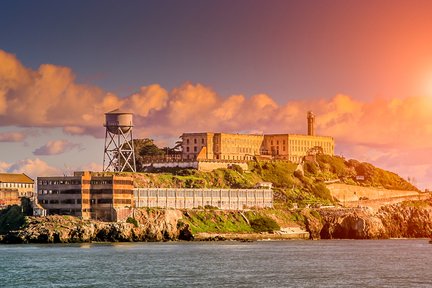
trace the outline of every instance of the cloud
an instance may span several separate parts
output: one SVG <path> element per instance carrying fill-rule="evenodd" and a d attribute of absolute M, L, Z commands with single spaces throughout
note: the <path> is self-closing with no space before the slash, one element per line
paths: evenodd
<path fill-rule="evenodd" d="M 26 137 L 27 136 L 23 133 L 19 132 L 3 132 L 5 133 L 0 133 L 0 142 L 19 142 L 23 141 Z"/>
<path fill-rule="evenodd" d="M 37 127 L 61 127 L 65 133 L 73 135 L 92 135 L 96 137 L 103 137 L 105 131 L 102 125 L 104 121 L 104 113 L 117 108 L 134 113 L 134 136 L 154 138 L 161 142 L 172 141 L 184 132 L 198 132 L 203 131 L 243 133 L 259 131 L 263 133 L 294 133 L 303 134 L 307 132 L 306 117 L 307 111 L 312 110 L 316 116 L 316 134 L 334 136 L 336 143 L 336 153 L 342 153 L 347 157 L 371 162 L 390 170 L 397 165 L 402 174 L 423 169 L 432 170 L 430 166 L 426 167 L 432 147 L 432 124 L 430 117 L 432 110 L 432 98 L 417 96 L 401 98 L 372 98 L 367 95 L 361 100 L 342 94 L 329 98 L 302 100 L 290 100 L 285 103 L 278 103 L 268 94 L 246 95 L 239 94 L 223 97 L 211 88 L 199 83 L 186 83 L 169 91 L 157 84 L 140 87 L 138 91 L 123 98 L 94 86 L 76 83 L 75 76 L 70 68 L 48 64 L 44 64 L 35 70 L 25 67 L 14 55 L 0 50 L 0 126 Z M 56 140 L 36 149 L 34 155 L 50 155 L 59 154 L 77 147 L 62 140 Z M 22 135 L 14 134 L 0 134 L 0 141 L 18 141 Z"/>
<path fill-rule="evenodd" d="M 0 161 L 0 172 L 2 173 L 6 173 L 9 168 L 12 164 L 5 162 Z"/>
<path fill-rule="evenodd" d="M 39 176 L 55 176 L 60 174 L 61 172 L 60 170 L 54 167 L 50 166 L 42 160 L 38 158 L 34 159 L 24 159 L 14 163 L 7 164 L 8 168 L 4 172 L 11 173 L 24 173 L 33 179 L 35 179 Z M 0 162 L 0 168 L 2 166 Z"/>
<path fill-rule="evenodd" d="M 50 141 L 46 144 L 34 150 L 33 154 L 36 155 L 56 155 L 64 153 L 76 148 L 80 148 L 81 146 L 80 144 L 72 143 L 66 140 L 54 140 Z"/>
<path fill-rule="evenodd" d="M 92 163 L 88 163 L 77 168 L 77 170 L 82 171 L 103 171 L 103 165 L 99 164 L 100 163 L 90 162 Z"/>

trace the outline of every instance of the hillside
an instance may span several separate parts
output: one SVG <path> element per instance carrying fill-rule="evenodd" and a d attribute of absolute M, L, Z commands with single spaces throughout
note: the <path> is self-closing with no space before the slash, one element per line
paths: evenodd
<path fill-rule="evenodd" d="M 275 208 L 293 207 L 294 203 L 300 207 L 304 207 L 308 205 L 330 205 L 334 203 L 329 191 L 325 186 L 326 181 L 343 183 L 367 187 L 373 187 L 397 190 L 419 190 L 396 174 L 376 167 L 368 163 L 362 163 L 356 160 L 347 160 L 338 156 L 318 155 L 300 165 L 283 161 L 250 161 L 249 170 L 245 171 L 237 165 L 233 165 L 230 169 L 218 169 L 211 172 L 203 172 L 192 169 L 160 169 L 151 173 L 134 173 L 135 187 L 149 187 L 204 188 L 253 188 L 258 182 L 272 182 L 275 193 Z"/>

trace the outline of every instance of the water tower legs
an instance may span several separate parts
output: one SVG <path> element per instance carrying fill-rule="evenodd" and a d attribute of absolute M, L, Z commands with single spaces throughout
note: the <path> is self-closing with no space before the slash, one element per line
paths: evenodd
<path fill-rule="evenodd" d="M 111 126 L 110 129 L 106 129 L 105 143 L 104 154 L 103 167 L 103 171 L 111 171 L 118 172 L 129 171 L 136 172 L 136 168 L 134 148 L 133 140 L 132 129 L 125 132 L 119 126 L 117 131 L 109 131 L 113 129 Z"/>

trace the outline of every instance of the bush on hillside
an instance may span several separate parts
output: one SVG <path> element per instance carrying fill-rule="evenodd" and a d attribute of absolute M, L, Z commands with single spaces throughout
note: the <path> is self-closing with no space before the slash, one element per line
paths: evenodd
<path fill-rule="evenodd" d="M 262 216 L 262 217 L 251 220 L 250 223 L 251 226 L 255 232 L 270 232 L 280 230 L 280 226 L 272 219 L 268 217 Z"/>
<path fill-rule="evenodd" d="M 3 234 L 9 231 L 19 229 L 25 225 L 25 219 L 24 215 L 21 210 L 21 207 L 17 205 L 13 205 L 6 208 L 0 211 L 0 234 Z"/>
<path fill-rule="evenodd" d="M 126 221 L 126 223 L 128 223 L 132 224 L 136 227 L 140 226 L 139 225 L 138 222 L 135 218 L 129 217 L 128 217 Z"/>

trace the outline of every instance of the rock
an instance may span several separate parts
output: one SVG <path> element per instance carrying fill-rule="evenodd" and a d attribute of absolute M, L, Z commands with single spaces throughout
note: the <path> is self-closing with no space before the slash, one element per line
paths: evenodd
<path fill-rule="evenodd" d="M 97 241 L 98 242 L 120 242 L 143 241 L 160 241 L 177 240 L 181 234 L 182 239 L 187 240 L 193 239 L 189 227 L 178 228 L 177 225 L 183 215 L 181 211 L 177 210 L 149 209 L 138 209 L 134 211 L 134 215 L 139 225 L 136 228 L 133 224 L 121 222 L 104 222 L 89 220 L 82 220 L 76 217 L 59 215 L 42 217 L 27 217 L 27 226 L 21 230 L 11 231 L 0 237 L 0 243 L 77 243 Z"/>
<path fill-rule="evenodd" d="M 383 206 L 379 211 L 375 212 L 366 208 L 351 208 L 317 209 L 321 216 L 322 227 L 319 232 L 319 238 L 324 239 L 383 239 L 391 237 L 394 238 L 430 238 L 432 235 L 432 203 L 423 201 L 411 201 L 391 205 Z M 317 220 L 309 215 L 305 214 L 307 227 L 312 239 L 317 239 L 317 232 L 320 226 Z"/>

